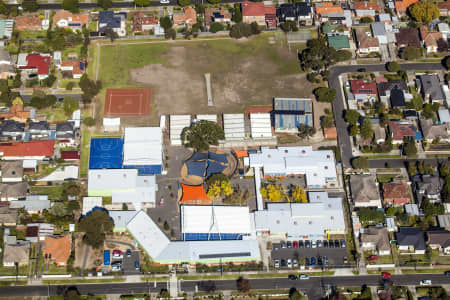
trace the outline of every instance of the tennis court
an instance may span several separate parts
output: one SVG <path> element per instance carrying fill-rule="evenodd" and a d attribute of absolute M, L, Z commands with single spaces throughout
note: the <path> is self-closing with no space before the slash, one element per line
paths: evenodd
<path fill-rule="evenodd" d="M 92 138 L 91 141 L 90 146 L 89 169 L 121 169 L 123 160 L 123 140 L 120 138 Z"/>
<path fill-rule="evenodd" d="M 107 89 L 106 93 L 105 102 L 105 106 L 104 115 L 107 117 L 117 117 L 140 116 L 145 116 L 150 115 L 151 111 L 152 94 L 152 90 L 147 88 L 136 88 L 134 89 Z"/>

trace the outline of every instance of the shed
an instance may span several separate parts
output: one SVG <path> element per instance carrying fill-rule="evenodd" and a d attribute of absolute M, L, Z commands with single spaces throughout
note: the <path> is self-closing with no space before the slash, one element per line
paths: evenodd
<path fill-rule="evenodd" d="M 190 126 L 191 124 L 191 116 L 189 115 L 170 115 L 170 140 L 172 145 L 182 145 L 181 136 L 183 129 Z"/>
<path fill-rule="evenodd" d="M 116 132 L 120 130 L 120 118 L 103 118 L 103 123 L 104 131 L 107 132 Z"/>
<path fill-rule="evenodd" d="M 251 113 L 250 116 L 251 135 L 253 139 L 264 138 L 271 138 L 272 136 L 271 117 L 270 113 Z"/>
<path fill-rule="evenodd" d="M 245 137 L 245 127 L 244 114 L 224 114 L 223 117 L 223 124 L 225 136 L 225 140 L 229 141 L 230 140 L 243 140 Z"/>

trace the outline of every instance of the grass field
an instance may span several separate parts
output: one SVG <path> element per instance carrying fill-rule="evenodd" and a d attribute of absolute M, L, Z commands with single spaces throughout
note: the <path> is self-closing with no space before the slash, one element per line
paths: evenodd
<path fill-rule="evenodd" d="M 30 192 L 35 195 L 48 195 L 50 201 L 51 200 L 60 200 L 63 191 L 63 187 L 62 185 L 58 185 L 56 186 L 30 186 Z"/>
<path fill-rule="evenodd" d="M 89 166 L 90 143 L 91 133 L 89 130 L 83 128 L 82 134 L 81 155 L 80 159 L 81 157 L 80 165 L 81 163 L 80 176 L 83 176 L 82 177 L 87 175 Z"/>

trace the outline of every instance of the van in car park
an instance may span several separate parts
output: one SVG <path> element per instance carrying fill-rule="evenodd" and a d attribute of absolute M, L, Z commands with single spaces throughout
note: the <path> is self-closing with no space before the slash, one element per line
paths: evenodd
<path fill-rule="evenodd" d="M 280 261 L 278 260 L 274 260 L 274 268 L 280 268 Z"/>

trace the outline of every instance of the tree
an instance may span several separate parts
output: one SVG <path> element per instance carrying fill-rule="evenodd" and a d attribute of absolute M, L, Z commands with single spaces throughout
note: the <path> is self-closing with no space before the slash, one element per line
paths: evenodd
<path fill-rule="evenodd" d="M 448 56 L 444 58 L 444 63 L 447 69 L 450 69 L 450 56 Z"/>
<path fill-rule="evenodd" d="M 374 133 L 372 127 L 372 123 L 369 118 L 365 117 L 363 121 L 360 129 L 360 133 L 362 138 L 366 139 L 370 139 L 372 138 Z"/>
<path fill-rule="evenodd" d="M 65 292 L 64 296 L 64 300 L 79 300 L 81 299 L 80 295 L 78 291 L 75 287 L 69 287 Z"/>
<path fill-rule="evenodd" d="M 128 211 L 128 209 L 129 209 L 127 204 L 125 203 L 123 203 L 122 206 L 122 210 L 124 211 Z"/>
<path fill-rule="evenodd" d="M 250 25 L 251 33 L 253 35 L 257 35 L 261 33 L 261 30 L 259 26 L 256 22 L 252 22 Z"/>
<path fill-rule="evenodd" d="M 358 127 L 357 125 L 351 125 L 349 129 L 349 132 L 350 136 L 357 136 L 359 132 Z"/>
<path fill-rule="evenodd" d="M 66 115 L 71 116 L 73 112 L 79 108 L 79 101 L 76 99 L 72 97 L 65 97 L 63 101 L 63 105 L 64 111 L 66 114 Z"/>
<path fill-rule="evenodd" d="M 65 10 L 67 10 L 73 13 L 78 13 L 79 11 L 79 1 L 77 0 L 63 0 L 62 4 L 62 8 Z"/>
<path fill-rule="evenodd" d="M 101 90 L 101 82 L 99 81 L 94 81 L 89 79 L 87 74 L 86 73 L 81 76 L 79 83 L 79 86 L 83 92 L 82 98 L 84 103 L 89 103 L 91 102 L 93 97 Z"/>
<path fill-rule="evenodd" d="M 24 0 L 22 3 L 22 7 L 25 12 L 36 12 L 39 8 L 39 6 L 36 0 Z"/>
<path fill-rule="evenodd" d="M 438 18 L 440 14 L 439 10 L 436 5 L 432 2 L 428 1 L 421 1 L 414 4 L 410 7 L 409 8 L 409 12 L 414 19 L 418 22 L 425 23 L 429 23 L 433 20 Z"/>
<path fill-rule="evenodd" d="M 233 192 L 233 190 L 229 181 L 230 180 L 225 180 L 227 181 L 216 181 L 213 183 L 209 185 L 208 192 L 207 191 L 208 196 L 212 197 L 213 198 L 225 197 L 230 196 Z"/>
<path fill-rule="evenodd" d="M 393 61 L 392 62 L 388 62 L 387 65 L 387 70 L 390 72 L 398 72 L 400 70 L 400 66 L 397 62 Z"/>
<path fill-rule="evenodd" d="M 230 37 L 238 39 L 244 37 L 248 37 L 252 35 L 252 27 L 250 24 L 244 23 L 237 23 L 233 25 L 230 30 Z"/>
<path fill-rule="evenodd" d="M 237 289 L 239 292 L 243 292 L 245 293 L 250 291 L 251 287 L 250 281 L 249 280 L 242 277 L 239 277 L 237 280 Z"/>
<path fill-rule="evenodd" d="M 0 1 L 0 14 L 3 15 L 8 16 L 10 14 L 10 10 L 9 6 L 8 6 L 3 2 L 5 1 Z"/>
<path fill-rule="evenodd" d="M 209 31 L 213 33 L 220 32 L 218 31 L 222 31 L 226 28 L 220 23 L 215 22 L 211 24 L 210 27 Z"/>
<path fill-rule="evenodd" d="M 306 193 L 304 189 L 298 186 L 295 186 L 291 191 L 291 193 L 292 201 L 300 203 L 307 203 Z"/>
<path fill-rule="evenodd" d="M 332 115 L 326 115 L 321 117 L 321 127 L 324 128 L 329 128 L 334 127 L 334 119 Z"/>
<path fill-rule="evenodd" d="M 14 88 L 18 88 L 21 87 L 22 83 L 21 78 L 21 70 L 17 70 L 17 72 L 14 78 L 13 85 Z"/>
<path fill-rule="evenodd" d="M 177 36 L 176 30 L 172 28 L 167 29 L 169 30 L 165 30 L 165 39 L 170 39 L 175 40 L 176 38 L 176 34 Z"/>
<path fill-rule="evenodd" d="M 107 10 L 111 8 L 112 8 L 112 0 L 97 0 L 97 4 L 105 10 Z"/>
<path fill-rule="evenodd" d="M 286 32 L 298 31 L 297 23 L 293 21 L 289 20 L 284 22 L 283 21 L 280 26 L 283 31 Z"/>
<path fill-rule="evenodd" d="M 373 23 L 375 21 L 370 17 L 365 16 L 367 17 L 363 17 L 360 19 L 360 23 L 367 23 L 365 24 L 369 23 Z"/>
<path fill-rule="evenodd" d="M 336 62 L 340 62 L 350 60 L 352 57 L 352 53 L 350 51 L 346 50 L 338 50 L 335 54 L 335 58 Z"/>
<path fill-rule="evenodd" d="M 62 202 L 54 202 L 50 210 L 50 213 L 58 217 L 62 217 L 68 215 L 69 215 L 69 213 L 66 208 L 65 204 Z"/>
<path fill-rule="evenodd" d="M 413 47 L 411 46 L 407 46 L 401 51 L 400 55 L 402 59 L 409 60 L 414 60 L 419 58 L 422 56 L 422 52 L 420 48 Z"/>
<path fill-rule="evenodd" d="M 201 151 L 208 150 L 210 145 L 218 145 L 219 140 L 221 140 L 225 138 L 223 129 L 216 123 L 210 121 L 202 120 L 195 123 L 189 127 L 184 128 L 181 136 L 183 144 L 187 147 L 193 148 L 197 151 Z"/>
<path fill-rule="evenodd" d="M 96 123 L 95 119 L 91 117 L 86 117 L 85 119 L 84 117 L 83 124 L 89 127 L 91 127 L 95 125 Z"/>
<path fill-rule="evenodd" d="M 346 122 L 352 125 L 356 125 L 356 124 L 359 120 L 360 116 L 359 112 L 355 110 L 347 110 L 345 111 L 345 115 L 344 117 Z"/>
<path fill-rule="evenodd" d="M 293 287 L 289 293 L 289 300 L 300 300 L 304 299 L 302 295 L 301 295 L 297 289 L 294 288 Z"/>
<path fill-rule="evenodd" d="M 72 82 L 68 82 L 66 85 L 65 89 L 68 90 L 72 90 L 74 85 L 74 83 Z"/>
<path fill-rule="evenodd" d="M 275 184 L 265 184 L 267 185 L 261 187 L 260 191 L 263 198 L 267 199 L 272 202 L 277 202 L 286 198 L 286 196 L 283 189 L 283 186 Z"/>
<path fill-rule="evenodd" d="M 403 154 L 409 157 L 413 157 L 413 156 L 417 155 L 417 149 L 415 141 L 413 138 L 405 138 L 403 145 Z"/>
<path fill-rule="evenodd" d="M 408 174 L 411 178 L 413 177 L 417 174 L 417 170 L 416 165 L 415 163 L 410 161 L 409 163 L 408 161 L 407 170 Z"/>
<path fill-rule="evenodd" d="M 370 165 L 369 160 L 368 161 L 367 157 L 360 157 L 353 158 L 351 162 L 353 167 L 353 168 L 358 169 L 368 169 Z"/>
<path fill-rule="evenodd" d="M 318 71 L 331 65 L 336 61 L 336 50 L 328 45 L 326 38 L 322 36 L 318 37 L 320 38 L 308 40 L 307 44 L 307 48 L 302 51 L 299 58 L 300 58 L 301 66 L 304 71 L 315 70 L 313 71 Z"/>
<path fill-rule="evenodd" d="M 312 136 L 316 133 L 316 129 L 313 127 L 308 126 L 304 124 L 300 124 L 298 128 L 299 133 L 299 137 L 302 139 L 308 138 Z"/>
<path fill-rule="evenodd" d="M 150 0 L 134 0 L 135 4 L 138 6 L 145 7 L 143 6 L 148 6 L 150 4 Z"/>
<path fill-rule="evenodd" d="M 47 87 L 52 87 L 57 78 L 52 74 L 49 75 L 49 76 L 42 81 L 43 85 Z"/>
<path fill-rule="evenodd" d="M 323 87 L 317 87 L 313 92 L 317 98 L 318 101 L 321 102 L 328 102 L 330 103 L 334 101 L 336 97 L 336 90 L 331 88 Z"/>
<path fill-rule="evenodd" d="M 83 238 L 83 242 L 95 248 L 100 248 L 103 244 L 105 239 L 106 233 L 112 232 L 114 225 L 114 223 L 109 216 L 108 213 L 102 210 L 96 210 L 91 213 L 82 219 L 79 224 L 79 230 L 85 233 Z"/>
<path fill-rule="evenodd" d="M 160 18 L 160 24 L 161 26 L 165 31 L 171 28 L 172 28 L 173 24 L 172 21 L 169 16 L 164 16 Z"/>
<path fill-rule="evenodd" d="M 234 6 L 232 17 L 232 19 L 231 20 L 236 23 L 238 23 L 242 22 L 242 14 L 241 10 L 240 3 L 235 3 Z"/>
<path fill-rule="evenodd" d="M 183 7 L 186 6 L 190 5 L 191 4 L 191 0 L 178 0 L 178 4 Z"/>
<path fill-rule="evenodd" d="M 421 111 L 423 107 L 423 103 L 422 96 L 420 94 L 414 93 L 413 96 L 413 98 L 411 102 L 413 107 L 416 111 Z"/>
<path fill-rule="evenodd" d="M 432 216 L 444 214 L 445 208 L 444 210 L 444 206 L 440 203 L 434 204 L 430 203 L 430 200 L 427 198 L 425 198 L 422 203 L 422 207 L 426 216 Z"/>
<path fill-rule="evenodd" d="M 112 28 L 108 27 L 109 28 L 106 28 L 104 32 L 106 37 L 109 37 L 112 44 L 114 41 L 114 40 L 118 38 L 118 36 L 117 32 L 115 32 Z"/>

